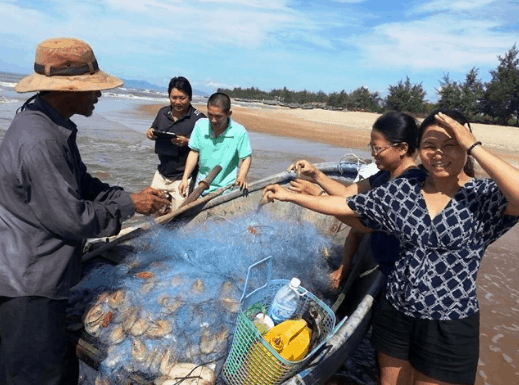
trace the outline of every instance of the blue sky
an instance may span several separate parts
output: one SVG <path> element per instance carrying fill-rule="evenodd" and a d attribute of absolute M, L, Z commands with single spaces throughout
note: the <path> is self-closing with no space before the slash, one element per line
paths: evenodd
<path fill-rule="evenodd" d="M 92 46 L 102 69 L 123 78 L 146 80 L 159 85 L 166 85 L 172 76 L 185 75 L 196 89 L 212 91 L 217 87 L 257 87 L 264 90 L 286 87 L 292 90 L 323 91 L 327 93 L 344 90 L 349 92 L 363 85 L 385 96 L 388 87 L 409 76 L 412 83 L 422 83 L 429 100 L 436 100 L 436 90 L 444 74 L 449 73 L 451 79 L 462 81 L 469 70 L 476 67 L 483 82 L 490 79 L 489 71 L 498 65 L 497 56 L 505 54 L 519 39 L 519 1 L 489 0 L 420 0 L 396 2 L 389 0 L 260 0 L 62 0 L 32 1 L 0 0 L 0 70 L 27 73 L 32 72 L 35 47 L 40 41 L 50 37 L 71 36 L 85 40 Z"/>

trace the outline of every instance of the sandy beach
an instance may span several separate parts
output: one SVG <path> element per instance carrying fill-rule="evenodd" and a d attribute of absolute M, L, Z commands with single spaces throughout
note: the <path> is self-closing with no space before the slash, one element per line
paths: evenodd
<path fill-rule="evenodd" d="M 480 360 L 476 385 L 495 384 L 511 385 L 519 383 L 519 281 L 516 276 L 519 272 L 519 226 L 517 226 L 488 248 L 478 276 L 478 294 L 481 307 L 481 329 Z M 381 115 L 372 113 L 337 111 L 290 109 L 281 107 L 269 108 L 249 108 L 242 105 L 233 107 L 233 118 L 251 131 L 321 142 L 349 148 L 366 149 L 372 124 Z M 519 147 L 519 128 L 478 124 L 471 125 L 476 138 L 492 151 L 504 159 L 519 167 L 519 157 L 516 152 Z M 144 105 L 139 107 L 140 113 L 150 115 L 150 122 L 162 105 Z M 205 113 L 205 105 L 195 105 Z"/>
<path fill-rule="evenodd" d="M 371 127 L 380 114 L 366 112 L 332 111 L 318 109 L 308 110 L 280 107 L 258 108 L 249 108 L 241 106 L 234 106 L 232 117 L 250 131 L 264 133 L 273 135 L 284 136 L 332 144 L 336 146 L 354 148 L 365 150 L 368 143 Z M 515 165 L 519 167 L 519 155 L 516 151 L 519 147 L 519 127 L 515 127 L 479 124 L 471 124 L 475 136 L 488 148 Z M 144 105 L 138 108 L 143 113 L 154 117 L 159 108 L 164 105 Z M 206 105 L 194 105 L 205 114 Z"/>

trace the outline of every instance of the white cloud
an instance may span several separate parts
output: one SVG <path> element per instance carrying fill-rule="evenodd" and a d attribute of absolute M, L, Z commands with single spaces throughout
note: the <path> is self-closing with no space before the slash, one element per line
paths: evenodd
<path fill-rule="evenodd" d="M 141 0 L 137 1 L 119 0 L 94 0 L 87 3 L 55 0 L 43 6 L 41 10 L 30 9 L 32 5 L 29 1 L 26 8 L 13 4 L 0 3 L 1 14 L 9 14 L 10 18 L 0 25 L 0 31 L 26 36 L 70 35 L 79 36 L 99 36 L 99 40 L 110 44 L 110 37 L 116 37 L 120 39 L 131 38 L 137 43 L 145 41 L 150 44 L 156 43 L 163 46 L 169 42 L 191 43 L 208 47 L 224 44 L 229 46 L 249 49 L 258 47 L 275 37 L 279 37 L 278 33 L 284 31 L 295 32 L 300 39 L 306 39 L 311 44 L 329 46 L 330 42 L 307 32 L 318 30 L 318 24 L 301 13 L 288 6 L 288 1 L 268 0 L 264 1 L 228 0 L 219 1 L 207 0 Z M 117 44 L 113 49 L 118 50 Z M 27 29 L 27 25 L 34 26 Z M 103 34 L 107 39 L 102 39 Z"/>
<path fill-rule="evenodd" d="M 37 10 L 27 9 L 21 8 L 13 4 L 2 2 L 0 5 L 0 14 L 5 15 L 9 15 L 9 17 L 5 17 L 0 24 L 0 32 L 12 34 L 16 35 L 21 33 L 22 37 L 28 34 L 37 34 L 32 31 L 38 28 L 38 23 L 41 22 L 47 24 L 48 17 L 47 17 Z M 31 26 L 33 28 L 28 28 L 27 26 Z"/>
<path fill-rule="evenodd" d="M 132 0 L 128 1 L 122 0 L 96 0 L 97 5 L 105 6 L 112 9 L 125 12 L 142 12 L 147 13 L 151 10 L 154 10 L 159 17 L 163 12 L 170 11 L 174 11 L 182 8 L 182 0 L 166 0 L 162 1 L 156 0 Z"/>
<path fill-rule="evenodd" d="M 511 47 L 517 36 L 510 33 L 500 32 L 501 22 L 493 20 L 463 18 L 458 15 L 440 14 L 409 22 L 387 23 L 376 26 L 370 34 L 358 36 L 348 39 L 349 43 L 357 46 L 363 52 L 365 63 L 368 67 L 391 69 L 409 68 L 415 70 L 440 70 L 444 71 L 457 70 L 465 70 L 472 67 L 489 66 L 495 65 L 497 55 L 501 54 Z"/>
<path fill-rule="evenodd" d="M 74 36 L 85 40 L 92 45 L 103 69 L 134 78 L 160 79 L 179 73 L 194 79 L 217 78 L 224 82 L 206 81 L 206 87 L 234 87 L 236 82 L 260 86 L 262 81 L 272 87 L 299 83 L 304 74 L 320 73 L 315 78 L 331 79 L 347 79 L 342 74 L 371 74 L 366 76 L 382 78 L 388 70 L 430 70 L 451 71 L 496 64 L 497 60 L 518 38 L 513 27 L 517 20 L 507 0 L 440 0 L 403 2 L 401 7 L 409 12 L 395 10 L 399 5 L 377 8 L 377 0 L 373 0 L 358 11 L 342 3 L 363 2 L 359 0 L 342 0 L 310 2 L 287 0 L 53 0 L 43 2 L 0 0 L 0 14 L 9 16 L 0 23 L 1 49 L 6 48 L 17 54 L 4 56 L 11 60 L 32 62 L 36 44 L 46 38 L 58 36 Z M 329 88 L 337 83 L 333 80 Z"/>
<path fill-rule="evenodd" d="M 212 80 L 207 80 L 201 84 L 209 88 L 213 88 L 215 90 L 219 88 L 230 89 L 234 89 L 235 87 L 239 87 L 239 85 L 235 84 L 229 84 Z"/>
<path fill-rule="evenodd" d="M 418 13 L 437 12 L 446 11 L 450 12 L 463 11 L 468 11 L 482 8 L 483 7 L 492 3 L 494 3 L 498 0 L 433 0 L 417 7 L 410 12 L 413 13 Z"/>
<path fill-rule="evenodd" d="M 198 0 L 198 2 L 203 3 L 212 3 L 217 4 L 220 6 L 223 4 L 230 4 L 234 6 L 242 6 L 254 8 L 273 10 L 287 10 L 289 1 L 283 0 L 223 0 Z"/>
<path fill-rule="evenodd" d="M 368 1 L 369 0 L 331 0 L 338 3 L 347 3 L 349 4 L 360 3 Z"/>

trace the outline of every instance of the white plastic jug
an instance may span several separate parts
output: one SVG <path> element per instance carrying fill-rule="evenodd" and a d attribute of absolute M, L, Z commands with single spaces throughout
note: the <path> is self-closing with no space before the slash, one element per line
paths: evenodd
<path fill-rule="evenodd" d="M 292 278 L 290 283 L 280 288 L 276 294 L 270 307 L 268 314 L 273 321 L 275 325 L 291 318 L 297 309 L 299 302 L 300 296 L 298 293 L 298 289 L 300 285 L 300 280 L 297 278 Z"/>

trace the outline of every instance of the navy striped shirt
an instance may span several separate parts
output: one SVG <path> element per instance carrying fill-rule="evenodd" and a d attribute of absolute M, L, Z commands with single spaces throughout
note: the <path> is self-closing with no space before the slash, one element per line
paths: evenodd
<path fill-rule="evenodd" d="M 361 216 L 361 220 L 367 227 L 395 235 L 400 242 L 400 254 L 395 263 L 395 267 L 388 277 L 386 295 L 387 300 L 398 310 L 412 317 L 439 320 L 449 320 L 465 318 L 479 311 L 479 307 L 476 295 L 476 279 L 481 260 L 487 247 L 517 223 L 519 218 L 502 215 L 508 203 L 494 181 L 490 179 L 472 179 L 459 189 L 445 208 L 431 220 L 421 191 L 424 178 L 398 178 L 380 187 L 347 199 L 348 206 Z"/>

